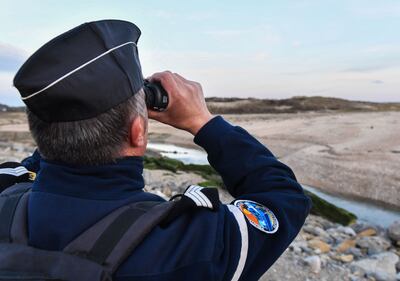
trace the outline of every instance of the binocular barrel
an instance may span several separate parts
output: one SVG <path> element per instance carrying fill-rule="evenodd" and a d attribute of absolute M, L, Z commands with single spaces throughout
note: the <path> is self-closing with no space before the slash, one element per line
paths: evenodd
<path fill-rule="evenodd" d="M 167 93 L 160 83 L 158 82 L 151 82 L 147 80 L 144 80 L 144 84 L 143 88 L 145 93 L 145 97 L 146 103 L 147 108 L 152 110 L 159 111 L 164 111 L 167 107 L 169 102 L 169 98 Z"/>

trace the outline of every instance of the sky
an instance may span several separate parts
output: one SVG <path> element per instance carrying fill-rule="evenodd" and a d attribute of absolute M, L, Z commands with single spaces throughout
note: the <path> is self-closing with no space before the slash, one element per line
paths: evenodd
<path fill-rule="evenodd" d="M 170 1 L 85 1 L 81 0 L 57 1 L 0 0 L 0 103 L 11 105 L 22 105 L 18 92 L 12 85 L 12 80 L 16 72 L 26 59 L 41 46 L 54 37 L 82 23 L 102 19 L 123 19 L 134 23 L 143 31 L 138 46 L 144 77 L 156 72 L 170 70 L 202 84 L 205 96 L 270 98 L 279 99 L 295 96 L 329 96 L 355 100 L 400 102 L 400 0 L 323 0 L 238 1 L 232 0 Z"/>

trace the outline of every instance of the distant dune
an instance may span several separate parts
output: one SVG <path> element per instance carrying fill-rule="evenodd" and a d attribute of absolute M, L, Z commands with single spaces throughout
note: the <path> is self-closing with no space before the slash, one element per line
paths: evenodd
<path fill-rule="evenodd" d="M 244 99 L 238 98 L 220 98 L 218 97 L 206 98 L 207 104 L 211 112 L 215 114 L 237 114 L 272 113 L 287 113 L 310 112 L 364 112 L 387 111 L 400 111 L 400 103 L 378 103 L 358 101 L 351 101 L 343 99 L 317 96 L 313 97 L 306 97 L 300 96 L 287 99 L 276 100 L 272 99 L 262 99 L 248 98 Z"/>
<path fill-rule="evenodd" d="M 23 106 L 19 107 L 15 107 L 6 105 L 0 103 L 0 112 L 21 112 L 25 110 L 25 107 Z"/>
<path fill-rule="evenodd" d="M 312 112 L 366 112 L 389 111 L 400 111 L 400 103 L 379 103 L 360 101 L 352 101 L 338 98 L 314 96 L 314 97 L 297 96 L 286 99 L 267 99 L 245 98 L 228 98 L 214 97 L 206 98 L 207 105 L 211 112 L 215 114 L 245 114 L 276 113 L 289 113 Z M 25 106 L 16 107 L 12 107 L 0 103 L 0 112 L 21 112 L 25 110 Z"/>

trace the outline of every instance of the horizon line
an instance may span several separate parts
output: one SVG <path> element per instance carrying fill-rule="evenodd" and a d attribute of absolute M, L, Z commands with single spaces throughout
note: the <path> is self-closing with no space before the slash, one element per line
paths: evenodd
<path fill-rule="evenodd" d="M 400 100 L 398 101 L 378 101 L 362 100 L 348 99 L 339 97 L 329 96 L 318 96 L 320 95 L 310 96 L 297 95 L 287 98 L 270 98 L 248 97 L 239 97 L 231 96 L 233 97 L 219 96 L 215 96 L 205 97 L 205 99 L 223 99 L 227 100 L 231 99 L 240 100 L 286 100 L 302 98 L 314 98 L 333 99 L 354 102 L 368 103 L 377 104 L 399 104 Z M 20 100 L 22 104 L 20 105 L 11 105 L 6 102 L 0 100 L 0 105 L 3 105 L 11 108 L 15 108 L 26 107 L 22 100 Z"/>

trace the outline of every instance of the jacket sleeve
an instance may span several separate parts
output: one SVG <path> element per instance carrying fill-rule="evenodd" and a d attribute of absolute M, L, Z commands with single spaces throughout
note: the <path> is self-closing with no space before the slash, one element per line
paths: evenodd
<path fill-rule="evenodd" d="M 208 154 L 208 159 L 213 168 L 220 174 L 230 194 L 237 199 L 250 200 L 263 205 L 274 213 L 279 223 L 278 230 L 272 234 L 263 232 L 250 224 L 241 211 L 233 205 L 224 205 L 222 209 L 224 213 L 221 220 L 221 245 L 216 247 L 214 256 L 215 262 L 215 272 L 217 280 L 258 280 L 262 275 L 277 259 L 289 245 L 299 232 L 311 207 L 310 199 L 304 194 L 301 186 L 296 180 L 295 176 L 290 168 L 277 160 L 275 156 L 263 145 L 242 128 L 231 125 L 218 115 L 208 122 L 196 135 L 194 141 L 205 149 Z"/>

